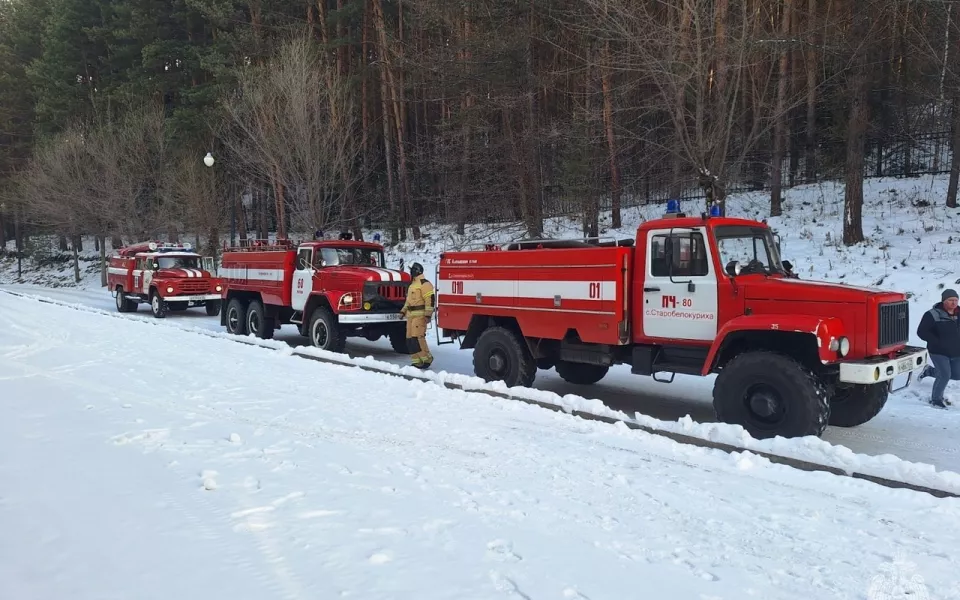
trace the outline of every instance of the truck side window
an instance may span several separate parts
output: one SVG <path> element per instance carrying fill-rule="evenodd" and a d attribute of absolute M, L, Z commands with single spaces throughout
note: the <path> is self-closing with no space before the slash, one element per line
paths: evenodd
<path fill-rule="evenodd" d="M 668 235 L 655 235 L 651 241 L 651 276 L 656 277 L 680 277 L 703 276 L 709 275 L 709 263 L 702 234 L 695 232 L 691 233 Z"/>
<path fill-rule="evenodd" d="M 312 250 L 308 248 L 299 250 L 297 257 L 296 268 L 298 270 L 305 270 L 311 268 Z"/>

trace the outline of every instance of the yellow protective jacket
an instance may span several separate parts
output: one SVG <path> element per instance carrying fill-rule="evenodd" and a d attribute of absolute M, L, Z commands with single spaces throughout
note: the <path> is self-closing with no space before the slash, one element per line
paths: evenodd
<path fill-rule="evenodd" d="M 401 311 L 409 317 L 419 317 L 421 316 L 432 317 L 435 306 L 435 290 L 433 286 L 430 282 L 425 280 L 423 275 L 418 275 L 411 283 L 408 289 L 406 301 Z"/>

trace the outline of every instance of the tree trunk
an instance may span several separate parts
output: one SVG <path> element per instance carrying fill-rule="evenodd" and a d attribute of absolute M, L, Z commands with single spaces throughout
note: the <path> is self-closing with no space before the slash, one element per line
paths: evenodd
<path fill-rule="evenodd" d="M 951 167 L 946 202 L 947 207 L 954 208 L 958 206 L 957 200 L 958 188 L 958 183 L 960 183 L 960 94 L 955 94 L 952 103 L 952 134 L 951 138 L 952 150 Z"/>
<path fill-rule="evenodd" d="M 860 48 L 854 58 L 853 72 L 850 77 L 850 115 L 848 121 L 846 163 L 846 180 L 844 206 L 843 241 L 845 245 L 853 245 L 864 241 L 862 218 L 865 139 L 869 108 L 867 104 L 867 76 L 868 48 Z M 864 40 L 869 33 L 868 19 L 872 18 L 865 9 L 855 9 L 853 39 Z"/>
<path fill-rule="evenodd" d="M 73 247 L 73 264 L 75 280 L 75 283 L 79 284 L 81 280 L 79 264 L 79 251 L 78 244 L 74 242 Z"/>
<path fill-rule="evenodd" d="M 817 53 L 815 48 L 816 40 L 808 46 L 806 54 L 806 120 L 805 143 L 805 183 L 812 183 L 816 177 L 816 145 L 817 133 L 816 129 L 817 75 Z M 808 0 L 808 17 L 811 31 L 815 29 L 813 24 L 817 18 L 817 0 Z"/>
<path fill-rule="evenodd" d="M 6 234 L 6 222 L 4 216 L 2 212 L 0 212 L 0 253 L 6 250 L 7 239 Z"/>
<path fill-rule="evenodd" d="M 283 187 L 278 167 L 274 166 L 273 172 L 274 176 L 274 188 L 276 203 L 276 217 L 277 221 L 276 225 L 277 239 L 286 239 L 286 230 L 285 201 Z"/>
<path fill-rule="evenodd" d="M 526 48 L 526 85 L 527 107 L 523 141 L 526 148 L 526 168 L 521 164 L 521 175 L 525 180 L 529 179 L 524 209 L 527 232 L 533 237 L 541 237 L 543 233 L 542 202 L 542 182 L 540 178 L 540 152 L 538 136 L 538 125 L 536 96 L 537 90 L 533 60 L 534 52 L 535 26 L 535 10 L 534 1 L 530 0 L 528 7 L 529 15 L 528 38 Z"/>
<path fill-rule="evenodd" d="M 612 228 L 620 228 L 622 224 L 621 217 L 621 188 L 620 175 L 617 160 L 617 149 L 614 131 L 612 85 L 610 67 L 610 53 L 609 40 L 603 44 L 603 73 L 601 79 L 603 95 L 603 114 L 608 153 L 611 182 L 611 194 Z"/>
<path fill-rule="evenodd" d="M 83 252 L 83 247 L 82 236 L 79 234 L 77 234 L 72 237 L 72 245 L 75 251 Z"/>
<path fill-rule="evenodd" d="M 269 219 L 267 199 L 267 194 L 265 189 L 262 188 L 258 193 L 257 208 L 258 206 L 258 229 L 257 238 L 264 240 L 269 238 Z"/>
<path fill-rule="evenodd" d="M 784 42 L 779 61 L 779 73 L 777 97 L 774 116 L 775 122 L 772 159 L 771 186 L 771 197 L 770 216 L 778 216 L 782 215 L 782 198 L 783 164 L 784 152 L 786 144 L 786 129 L 787 121 L 786 100 L 788 84 L 789 64 L 790 53 Z M 781 23 L 781 39 L 786 40 L 790 34 L 790 24 L 793 0 L 784 0 L 782 8 Z"/>
<path fill-rule="evenodd" d="M 372 188 L 371 175 L 372 169 L 371 165 L 372 157 L 371 147 L 372 129 L 370 111 L 370 107 L 369 62 L 369 9 L 365 3 L 361 27 L 361 125 L 362 173 L 363 207 L 368 210 L 372 207 L 374 194 Z"/>
<path fill-rule="evenodd" d="M 114 250 L 118 250 L 123 247 L 123 242 L 121 237 L 114 234 L 111 238 L 111 248 Z"/>
<path fill-rule="evenodd" d="M 107 278 L 107 270 L 106 243 L 106 239 L 104 235 L 98 235 L 96 238 L 99 248 L 101 279 L 101 287 L 106 287 L 108 283 Z"/>
<path fill-rule="evenodd" d="M 394 181 L 394 167 L 393 148 L 391 144 L 389 98 L 389 65 L 387 43 L 385 31 L 384 15 L 380 4 L 381 0 L 371 0 L 372 14 L 378 41 L 377 50 L 379 61 L 380 83 L 383 136 L 387 178 L 388 194 L 391 215 L 392 241 L 396 243 L 406 239 L 406 224 L 401 222 L 399 211 L 402 206 L 402 201 L 398 204 L 396 196 L 397 191 Z"/>
<path fill-rule="evenodd" d="M 69 251 L 69 244 L 66 235 L 58 235 L 58 245 L 61 252 L 65 252 Z"/>

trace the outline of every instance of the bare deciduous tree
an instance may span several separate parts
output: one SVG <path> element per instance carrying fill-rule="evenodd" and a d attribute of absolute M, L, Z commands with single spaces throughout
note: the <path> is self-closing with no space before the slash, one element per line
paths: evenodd
<path fill-rule="evenodd" d="M 37 149 L 34 158 L 19 179 L 19 193 L 33 218 L 76 240 L 83 233 L 94 233 L 99 241 L 101 264 L 101 284 L 106 285 L 106 263 L 105 238 L 119 234 L 145 239 L 172 221 L 174 208 L 166 203 L 162 184 L 166 161 L 165 150 L 164 118 L 162 109 L 150 107 L 131 111 L 118 119 L 91 125 L 74 126 Z M 77 253 L 79 245 L 74 241 L 74 264 L 76 281 L 80 279 Z"/>
<path fill-rule="evenodd" d="M 354 90 L 313 40 L 306 35 L 290 39 L 274 58 L 261 67 L 250 68 L 241 75 L 238 94 L 225 104 L 231 127 L 223 142 L 243 165 L 262 179 L 283 187 L 286 191 L 293 227 L 305 232 L 344 224 L 353 218 L 349 198 L 359 179 L 353 167 L 362 149 L 353 136 L 356 117 Z M 285 208 L 278 197 L 277 216 L 279 237 L 286 237 Z"/>
<path fill-rule="evenodd" d="M 658 144 L 663 153 L 680 159 L 693 173 L 704 190 L 722 205 L 726 195 L 726 184 L 740 175 L 747 157 L 770 131 L 779 114 L 785 114 L 798 103 L 794 93 L 786 89 L 778 96 L 776 89 L 778 65 L 783 40 L 778 40 L 769 6 L 755 1 L 735 3 L 713 0 L 665 0 L 654 3 L 638 3 L 631 0 L 585 0 L 593 18 L 582 21 L 599 36 L 609 38 L 619 50 L 611 62 L 617 68 L 633 75 L 634 81 L 652 92 L 648 96 L 650 114 L 663 113 L 670 127 L 668 143 L 660 142 L 649 134 L 642 142 L 652 145 Z"/>

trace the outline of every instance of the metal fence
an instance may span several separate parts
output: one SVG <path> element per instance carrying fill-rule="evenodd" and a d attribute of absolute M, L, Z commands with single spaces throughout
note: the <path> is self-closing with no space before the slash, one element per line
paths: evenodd
<path fill-rule="evenodd" d="M 864 177 L 894 177 L 901 178 L 950 173 L 952 157 L 951 131 L 937 131 L 908 136 L 887 136 L 867 139 L 864 166 Z M 675 174 L 667 160 L 647 169 L 640 175 L 631 177 L 629 171 L 623 175 L 621 207 L 627 208 L 654 203 L 663 203 L 672 198 L 683 200 L 703 200 L 705 196 L 693 173 L 683 173 L 679 186 L 675 186 Z M 806 151 L 786 152 L 782 160 L 783 187 L 787 189 L 794 186 L 812 183 L 841 180 L 845 177 L 846 145 L 844 140 L 819 144 L 815 150 L 812 174 L 807 170 Z M 727 195 L 748 192 L 769 191 L 771 187 L 772 158 L 769 152 L 756 152 L 746 157 L 726 187 Z M 576 215 L 583 212 L 583 202 L 563 196 L 562 190 L 550 189 L 544 190 L 544 216 Z M 611 200 L 605 193 L 601 199 L 601 210 L 611 210 Z M 679 195 L 670 192 L 678 187 L 680 191 Z M 607 187 L 610 181 L 601 181 Z"/>

